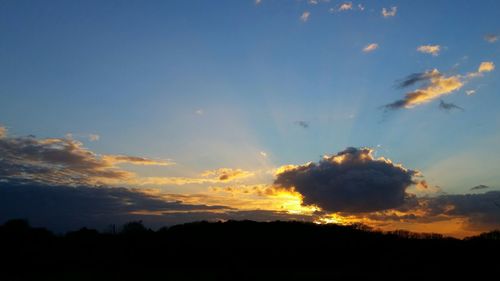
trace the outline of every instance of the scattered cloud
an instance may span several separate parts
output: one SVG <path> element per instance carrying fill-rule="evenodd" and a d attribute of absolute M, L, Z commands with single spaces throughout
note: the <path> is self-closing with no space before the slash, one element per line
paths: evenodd
<path fill-rule="evenodd" d="M 310 12 L 306 11 L 304 11 L 300 17 L 300 19 L 302 22 L 306 22 L 308 21 L 310 16 Z"/>
<path fill-rule="evenodd" d="M 308 0 L 308 4 L 313 5 L 317 5 L 318 4 L 318 0 Z"/>
<path fill-rule="evenodd" d="M 466 90 L 466 94 L 467 96 L 471 96 L 475 94 L 476 94 L 476 90 Z"/>
<path fill-rule="evenodd" d="M 494 34 L 488 34 L 484 36 L 484 40 L 485 40 L 490 43 L 494 43 L 494 42 L 498 41 L 499 37 L 498 35 Z"/>
<path fill-rule="evenodd" d="M 205 112 L 201 109 L 199 109 L 195 111 L 195 114 L 199 115 L 203 115 L 204 113 Z"/>
<path fill-rule="evenodd" d="M 481 184 L 476 186 L 475 186 L 470 189 L 472 191 L 476 190 L 480 190 L 489 189 L 490 187 L 486 185 Z"/>
<path fill-rule="evenodd" d="M 5 137 L 7 134 L 7 128 L 3 127 L 5 126 L 0 126 L 0 139 Z"/>
<path fill-rule="evenodd" d="M 262 157 L 267 157 L 268 156 L 266 152 L 262 151 L 259 153 Z"/>
<path fill-rule="evenodd" d="M 466 109 L 461 108 L 463 107 L 458 106 L 453 103 L 447 103 L 442 100 L 440 100 L 439 109 L 449 112 L 448 111 L 455 109 L 463 111 Z"/>
<path fill-rule="evenodd" d="M 397 7 L 395 6 L 394 6 L 389 9 L 383 8 L 381 12 L 382 16 L 385 18 L 394 17 L 396 15 L 397 11 Z"/>
<path fill-rule="evenodd" d="M 417 52 L 418 51 L 422 53 L 425 53 L 430 54 L 434 56 L 438 56 L 441 49 L 440 45 L 422 45 L 417 48 Z"/>
<path fill-rule="evenodd" d="M 89 141 L 94 142 L 94 141 L 98 141 L 100 139 L 100 135 L 96 134 L 89 134 L 88 137 Z"/>
<path fill-rule="evenodd" d="M 294 124 L 301 127 L 305 129 L 309 128 L 309 122 L 301 120 L 297 121 L 295 121 Z"/>
<path fill-rule="evenodd" d="M 460 89 L 471 78 L 482 76 L 483 73 L 492 71 L 496 68 L 493 62 L 482 62 L 478 68 L 477 72 L 468 73 L 465 75 L 453 75 L 447 76 L 441 73 L 436 69 L 431 70 L 421 73 L 415 73 L 398 82 L 398 88 L 403 88 L 411 86 L 417 83 L 424 83 L 422 86 L 414 91 L 407 93 L 404 98 L 384 106 L 385 109 L 389 109 L 391 110 L 403 108 L 412 108 L 418 105 L 424 104 Z M 445 103 L 443 107 L 447 107 Z"/>
<path fill-rule="evenodd" d="M 328 212 L 346 212 L 350 213 L 367 212 L 396 208 L 403 204 L 409 195 L 405 190 L 410 186 L 416 183 L 412 178 L 418 175 L 417 171 L 407 169 L 384 158 L 374 158 L 372 149 L 366 148 L 359 149 L 351 147 L 332 156 L 326 156 L 318 163 L 309 163 L 297 166 L 289 166 L 278 173 L 274 183 L 277 187 L 294 190 L 303 196 L 303 205 L 316 205 Z"/>
<path fill-rule="evenodd" d="M 355 10 L 364 11 L 365 7 L 361 4 L 356 5 L 356 6 L 351 2 L 345 2 L 338 4 L 336 8 L 334 7 L 330 8 L 329 11 L 331 13 L 342 12 L 351 11 Z"/>
<path fill-rule="evenodd" d="M 378 44 L 376 43 L 373 43 L 369 44 L 363 48 L 363 52 L 367 53 L 372 52 L 377 49 L 378 49 Z"/>
<path fill-rule="evenodd" d="M 340 5 L 338 9 L 338 11 L 343 11 L 352 10 L 353 8 L 352 2 L 345 2 L 341 4 Z"/>
<path fill-rule="evenodd" d="M 198 177 L 142 177 L 133 172 L 120 168 L 119 164 L 166 166 L 176 164 L 169 160 L 159 160 L 128 155 L 98 154 L 91 151 L 84 147 L 82 143 L 71 138 L 56 138 L 38 139 L 34 137 L 11 137 L 7 135 L 5 130 L 0 140 L 0 180 L 6 181 L 19 180 L 25 180 L 42 184 L 55 185 L 115 186 L 120 185 L 135 185 L 139 186 L 150 185 L 174 185 L 220 183 L 229 182 L 253 176 L 252 172 L 237 169 L 223 168 L 204 172 Z"/>
<path fill-rule="evenodd" d="M 491 72 L 492 71 L 495 69 L 495 66 L 493 62 L 482 62 L 479 67 L 478 70 L 479 73 L 487 72 Z"/>
<path fill-rule="evenodd" d="M 261 4 L 262 0 L 255 0 L 255 4 L 257 5 Z"/>

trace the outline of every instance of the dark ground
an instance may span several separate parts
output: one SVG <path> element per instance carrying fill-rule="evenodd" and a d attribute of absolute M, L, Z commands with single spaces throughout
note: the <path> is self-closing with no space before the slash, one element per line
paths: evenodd
<path fill-rule="evenodd" d="M 454 276 L 474 278 L 473 280 L 498 280 L 500 269 L 500 232 L 496 231 L 461 240 L 443 237 L 436 234 L 416 234 L 404 231 L 385 233 L 372 231 L 363 226 L 320 225 L 298 222 L 279 222 L 261 223 L 249 221 L 231 221 L 223 223 L 191 223 L 153 231 L 146 229 L 138 222 L 126 224 L 119 233 L 100 233 L 94 230 L 84 229 L 61 236 L 39 228 L 31 228 L 25 221 L 15 220 L 0 226 L 0 280 L 254 280 L 342 280 L 360 277 L 364 279 L 385 280 L 423 278 L 427 279 L 448 278 Z"/>

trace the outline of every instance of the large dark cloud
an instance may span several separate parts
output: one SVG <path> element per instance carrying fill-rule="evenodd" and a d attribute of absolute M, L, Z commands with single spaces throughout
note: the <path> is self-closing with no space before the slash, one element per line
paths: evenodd
<path fill-rule="evenodd" d="M 477 194 L 462 194 L 444 195 L 433 198 L 422 199 L 425 203 L 426 215 L 431 217 L 439 215 L 444 215 L 452 217 L 462 217 L 466 219 L 470 228 L 480 230 L 490 230 L 493 228 L 500 228 L 500 191 L 489 191 L 489 192 Z"/>
<path fill-rule="evenodd" d="M 413 179 L 417 172 L 412 170 L 408 170 L 385 159 L 375 159 L 372 155 L 372 151 L 367 148 L 359 149 L 351 147 L 333 156 L 326 156 L 318 163 L 310 163 L 288 169 L 278 175 L 274 183 L 279 187 L 290 189 L 294 189 L 304 196 L 303 205 L 317 205 L 326 211 L 355 213 L 376 211 L 394 208 L 402 205 L 409 196 L 406 191 L 409 186 L 415 183 Z"/>
<path fill-rule="evenodd" d="M 51 186 L 34 183 L 12 182 L 0 182 L 0 224 L 8 220 L 17 218 L 28 219 L 33 226 L 46 227 L 54 231 L 63 232 L 78 229 L 84 226 L 104 230 L 108 228 L 111 224 L 120 225 L 130 221 L 141 220 L 149 227 L 156 228 L 169 225 L 202 220 L 227 220 L 231 219 L 272 220 L 312 220 L 310 216 L 293 215 L 283 212 L 252 210 L 243 211 L 220 205 L 187 204 L 179 201 L 168 200 L 161 196 L 147 194 L 139 191 L 126 188 L 108 187 L 62 186 Z"/>

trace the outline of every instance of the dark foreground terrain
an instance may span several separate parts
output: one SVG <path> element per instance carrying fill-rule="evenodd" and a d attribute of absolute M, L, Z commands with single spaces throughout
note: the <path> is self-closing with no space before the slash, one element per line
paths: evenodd
<path fill-rule="evenodd" d="M 405 279 L 419 277 L 428 279 L 455 276 L 480 278 L 475 280 L 498 280 L 500 269 L 500 232 L 496 231 L 462 240 L 447 238 L 434 234 L 417 234 L 401 231 L 386 233 L 371 231 L 363 226 L 320 225 L 298 222 L 279 222 L 261 223 L 249 221 L 231 221 L 223 223 L 211 223 L 203 222 L 180 225 L 153 231 L 144 228 L 140 222 L 128 223 L 117 233 L 100 233 L 94 230 L 84 229 L 61 236 L 40 228 L 31 228 L 24 220 L 13 220 L 0 227 L 0 280 L 319 280 L 343 280 L 361 276 L 367 279 Z"/>

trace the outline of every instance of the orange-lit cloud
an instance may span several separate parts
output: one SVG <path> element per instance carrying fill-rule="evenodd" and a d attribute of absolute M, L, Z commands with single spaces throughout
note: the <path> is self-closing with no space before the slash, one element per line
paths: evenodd
<path fill-rule="evenodd" d="M 111 165 L 120 164 L 124 163 L 136 165 L 145 165 L 166 166 L 175 164 L 174 162 L 168 161 L 155 160 L 147 158 L 141 157 L 132 156 L 120 155 L 102 155 L 102 160 L 110 164 Z"/>
<path fill-rule="evenodd" d="M 414 74 L 409 76 L 400 83 L 400 88 L 407 87 L 419 82 L 424 82 L 424 85 L 414 91 L 407 93 L 403 99 L 395 101 L 395 102 L 385 105 L 386 109 L 412 108 L 419 105 L 427 103 L 461 89 L 465 83 L 467 83 L 469 79 L 482 76 L 486 72 L 490 72 L 494 70 L 495 66 L 493 62 L 482 62 L 478 68 L 477 72 L 468 73 L 465 75 L 453 75 L 447 76 L 441 73 L 436 69 L 430 70 L 423 73 Z"/>
<path fill-rule="evenodd" d="M 422 45 L 417 48 L 417 51 L 424 53 L 430 54 L 434 56 L 438 56 L 441 49 L 442 48 L 438 45 Z"/>
<path fill-rule="evenodd" d="M 218 168 L 220 169 L 213 170 L 209 170 L 202 173 L 203 178 L 204 177 L 215 177 L 220 181 L 228 181 L 240 179 L 249 177 L 254 175 L 254 173 L 240 169 L 222 168 Z"/>
<path fill-rule="evenodd" d="M 324 156 L 322 160 L 317 163 L 309 163 L 297 166 L 288 166 L 280 170 L 274 182 L 277 187 L 295 191 L 303 195 L 303 205 L 315 205 L 328 212 L 347 212 L 351 213 L 366 212 L 395 208 L 403 204 L 408 196 L 406 189 L 417 182 L 412 178 L 420 174 L 416 171 L 407 169 L 397 164 L 392 163 L 389 159 L 373 157 L 373 150 L 366 148 L 357 149 L 351 147 L 331 156 Z"/>
<path fill-rule="evenodd" d="M 7 129 L 5 127 L 1 126 L 0 127 L 0 138 L 2 138 L 6 136 L 7 134 Z"/>
<path fill-rule="evenodd" d="M 363 52 L 367 53 L 375 51 L 377 48 L 378 50 L 378 44 L 376 43 L 373 43 L 369 44 L 363 48 Z"/>
<path fill-rule="evenodd" d="M 394 17 L 396 15 L 397 11 L 397 7 L 395 6 L 394 6 L 390 8 L 389 9 L 385 8 L 382 9 L 381 13 L 384 18 Z"/>
<path fill-rule="evenodd" d="M 478 72 L 482 73 L 485 72 L 490 72 L 494 70 L 495 68 L 495 66 L 493 62 L 482 62 L 479 67 L 478 70 Z"/>

